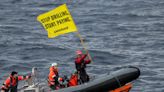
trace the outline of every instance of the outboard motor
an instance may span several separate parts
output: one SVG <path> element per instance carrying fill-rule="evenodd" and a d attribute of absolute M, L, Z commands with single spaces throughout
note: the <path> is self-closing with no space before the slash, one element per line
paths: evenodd
<path fill-rule="evenodd" d="M 41 91 L 41 87 L 40 87 L 39 83 L 35 82 L 37 81 L 38 72 L 36 67 L 34 67 L 33 66 L 32 71 L 31 75 L 32 73 L 31 77 L 32 75 L 31 79 L 27 80 L 27 82 L 28 86 L 24 89 L 20 91 L 22 92 L 43 92 L 45 91 Z"/>

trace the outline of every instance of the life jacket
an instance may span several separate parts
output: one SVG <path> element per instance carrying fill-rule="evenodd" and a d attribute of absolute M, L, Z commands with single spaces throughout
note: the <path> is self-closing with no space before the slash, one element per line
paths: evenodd
<path fill-rule="evenodd" d="M 121 87 L 114 90 L 108 92 L 129 92 L 132 87 L 132 84 L 130 83 L 127 84 Z"/>
<path fill-rule="evenodd" d="M 18 85 L 18 77 L 15 78 L 11 76 L 9 77 L 5 80 L 5 81 L 3 85 L 8 89 L 12 87 L 14 87 Z"/>
<path fill-rule="evenodd" d="M 76 74 L 72 74 L 72 75 L 68 83 L 68 86 L 77 86 L 78 84 L 78 75 Z"/>
<path fill-rule="evenodd" d="M 14 78 L 15 77 L 10 77 L 10 87 L 14 87 L 18 85 L 18 77 Z"/>
<path fill-rule="evenodd" d="M 11 76 L 7 78 L 4 83 L 2 87 L 3 90 L 5 90 L 5 92 L 9 92 L 10 89 L 10 92 L 17 92 L 18 81 L 18 77 L 15 78 Z"/>
<path fill-rule="evenodd" d="M 50 67 L 50 70 L 49 68 L 50 72 L 48 78 L 48 83 L 50 85 L 48 86 L 53 85 L 57 84 L 58 76 L 58 69 L 53 68 L 55 67 Z"/>

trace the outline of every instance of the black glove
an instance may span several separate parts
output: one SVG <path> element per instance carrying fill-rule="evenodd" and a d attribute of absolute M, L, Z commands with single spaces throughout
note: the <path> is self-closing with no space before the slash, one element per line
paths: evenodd
<path fill-rule="evenodd" d="M 53 78 L 55 79 L 53 80 L 58 81 L 59 76 L 57 76 Z"/>

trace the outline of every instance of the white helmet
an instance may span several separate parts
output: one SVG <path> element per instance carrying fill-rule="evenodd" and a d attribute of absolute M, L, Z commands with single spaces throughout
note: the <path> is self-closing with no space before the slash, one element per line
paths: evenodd
<path fill-rule="evenodd" d="M 52 63 L 51 67 L 52 66 L 58 67 L 57 66 L 59 65 L 56 63 Z"/>

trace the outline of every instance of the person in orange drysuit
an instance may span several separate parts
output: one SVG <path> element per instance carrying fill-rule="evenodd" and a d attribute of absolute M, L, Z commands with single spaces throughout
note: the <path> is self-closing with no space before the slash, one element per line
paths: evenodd
<path fill-rule="evenodd" d="M 13 92 L 17 92 L 18 81 L 19 82 L 21 80 L 26 80 L 31 78 L 31 75 L 27 76 L 18 76 L 18 73 L 14 71 L 12 71 L 9 77 L 6 79 L 1 88 L 1 92 L 10 92 L 8 91 Z"/>
<path fill-rule="evenodd" d="M 58 70 L 57 66 L 59 65 L 57 63 L 53 63 L 50 68 L 49 70 L 50 70 L 48 78 L 48 84 L 51 89 L 55 90 L 60 89 L 60 84 L 58 83 L 64 80 L 60 77 L 59 78 Z"/>
<path fill-rule="evenodd" d="M 78 84 L 78 73 L 76 72 L 72 74 L 69 80 L 68 85 L 69 87 L 73 86 L 77 86 Z"/>

